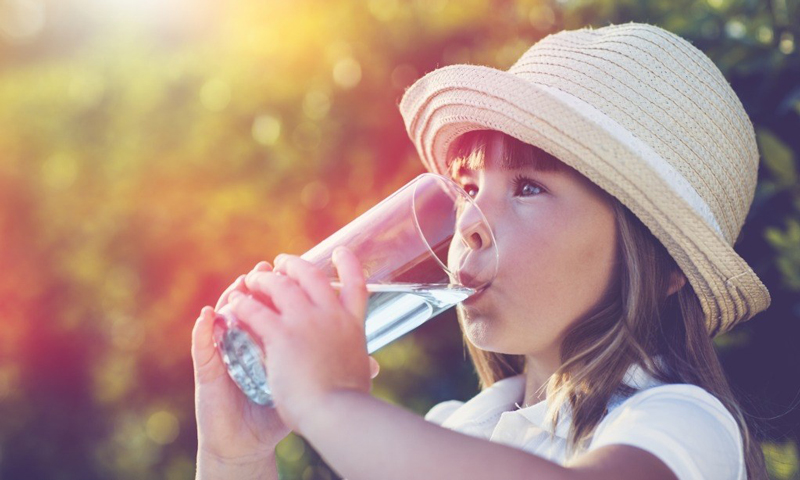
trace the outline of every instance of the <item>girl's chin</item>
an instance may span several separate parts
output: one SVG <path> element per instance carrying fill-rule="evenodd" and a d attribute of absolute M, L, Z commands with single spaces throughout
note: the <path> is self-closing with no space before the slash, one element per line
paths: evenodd
<path fill-rule="evenodd" d="M 481 350 L 500 354 L 519 355 L 525 355 L 529 353 L 532 346 L 524 342 L 520 343 L 518 336 L 511 335 L 507 332 L 504 333 L 497 322 L 482 316 L 459 316 L 462 331 L 467 340 L 475 347 Z"/>
<path fill-rule="evenodd" d="M 476 347 L 482 350 L 489 351 L 497 351 L 501 347 L 495 326 L 486 321 L 485 317 L 470 317 L 462 319 L 462 329 L 467 339 Z"/>
<path fill-rule="evenodd" d="M 504 337 L 504 331 L 503 323 L 498 317 L 485 314 L 478 309 L 474 308 L 463 309 L 459 306 L 457 313 L 457 317 L 462 331 L 471 344 L 482 350 L 499 353 L 503 353 L 510 339 Z M 506 331 L 505 336 L 509 334 Z"/>

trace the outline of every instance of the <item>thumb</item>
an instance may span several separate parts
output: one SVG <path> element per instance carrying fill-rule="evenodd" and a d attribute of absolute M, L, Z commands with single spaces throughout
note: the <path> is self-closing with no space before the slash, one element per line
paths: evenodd
<path fill-rule="evenodd" d="M 201 313 L 193 328 L 191 351 L 195 373 L 201 369 L 214 359 L 217 354 L 213 334 L 215 316 L 214 309 L 208 305 L 202 308 Z"/>
<path fill-rule="evenodd" d="M 333 251 L 332 259 L 342 284 L 340 296 L 340 299 L 344 307 L 362 323 L 365 318 L 368 293 L 361 263 L 354 253 L 346 247 L 338 247 Z"/>

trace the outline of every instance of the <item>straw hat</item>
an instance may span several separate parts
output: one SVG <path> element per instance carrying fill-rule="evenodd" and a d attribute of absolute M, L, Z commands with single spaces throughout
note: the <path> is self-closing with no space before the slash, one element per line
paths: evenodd
<path fill-rule="evenodd" d="M 498 130 L 544 150 L 568 164 L 625 204 L 667 248 L 699 296 L 712 338 L 767 308 L 771 300 L 766 287 L 733 248 L 754 196 L 759 158 L 753 128 L 744 108 L 719 70 L 704 54 L 679 37 L 655 26 L 632 23 L 601 28 L 559 32 L 537 42 L 507 71 L 476 65 L 452 65 L 429 72 L 407 89 L 399 105 L 409 135 L 427 169 L 447 176 L 446 153 L 454 139 L 465 132 L 482 129 Z"/>

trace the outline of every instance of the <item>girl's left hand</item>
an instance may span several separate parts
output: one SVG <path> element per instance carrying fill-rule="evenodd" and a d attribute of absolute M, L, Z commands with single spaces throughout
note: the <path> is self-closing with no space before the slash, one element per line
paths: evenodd
<path fill-rule="evenodd" d="M 328 278 L 316 267 L 299 257 L 291 255 L 276 256 L 274 272 L 252 271 L 244 278 L 247 289 L 270 298 L 272 305 L 267 305 L 252 294 L 240 296 L 231 302 L 234 313 L 261 340 L 266 352 L 266 364 L 275 405 L 282 420 L 293 430 L 297 429 L 303 417 L 323 407 L 326 394 L 339 390 L 353 390 L 369 393 L 371 388 L 370 359 L 367 353 L 364 323 L 368 295 L 360 261 L 350 250 L 340 246 L 334 253 L 333 260 L 342 284 L 341 293 L 337 295 Z"/>

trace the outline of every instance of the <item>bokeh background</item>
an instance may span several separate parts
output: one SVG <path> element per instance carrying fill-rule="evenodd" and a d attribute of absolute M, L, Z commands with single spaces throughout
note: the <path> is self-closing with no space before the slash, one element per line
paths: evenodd
<path fill-rule="evenodd" d="M 773 293 L 773 307 L 715 341 L 733 386 L 754 423 L 774 479 L 797 479 L 800 432 L 800 183 L 800 7 L 798 0 L 417 0 L 236 0 L 0 0 L 0 479 L 192 479 L 196 449 L 189 334 L 201 307 L 210 303 L 240 274 L 282 252 L 300 254 L 422 171 L 396 107 L 405 87 L 430 70 L 453 63 L 475 63 L 506 69 L 537 39 L 560 29 L 638 21 L 657 24 L 688 39 L 712 58 L 738 93 L 756 127 L 762 159 L 758 191 L 738 248 Z M 479 388 L 451 311 L 375 354 L 382 366 L 373 394 L 422 415 L 439 400 L 471 398 Z M 282 479 L 339 478 L 300 437 L 290 435 L 277 450 Z"/>

